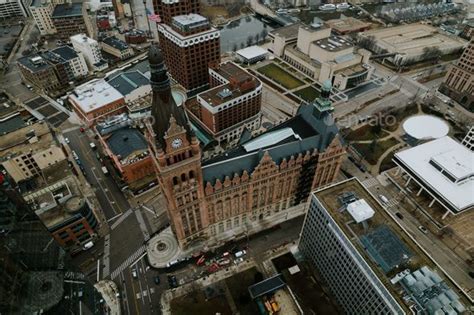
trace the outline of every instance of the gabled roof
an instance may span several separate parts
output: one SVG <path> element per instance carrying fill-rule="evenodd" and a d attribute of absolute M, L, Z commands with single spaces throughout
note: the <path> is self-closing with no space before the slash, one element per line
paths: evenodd
<path fill-rule="evenodd" d="M 213 182 L 218 179 L 222 181 L 227 176 L 231 177 L 236 173 L 241 174 L 244 170 L 251 174 L 262 158 L 265 151 L 267 151 L 274 162 L 278 164 L 284 159 L 289 159 L 292 155 L 296 157 L 300 153 L 304 153 L 315 150 L 324 151 L 338 133 L 338 130 L 333 120 L 326 115 L 321 118 L 317 118 L 318 113 L 316 107 L 312 104 L 304 104 L 299 107 L 298 115 L 258 136 L 242 143 L 236 148 L 203 163 L 203 178 L 204 182 Z"/>

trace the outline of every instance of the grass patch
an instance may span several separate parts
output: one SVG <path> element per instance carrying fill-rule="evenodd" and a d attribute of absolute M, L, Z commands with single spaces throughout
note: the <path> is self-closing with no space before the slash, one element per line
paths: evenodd
<path fill-rule="evenodd" d="M 290 74 L 279 66 L 273 63 L 269 64 L 257 69 L 257 71 L 271 79 L 280 84 L 284 87 L 288 89 L 293 89 L 303 85 L 304 83 L 300 80 Z"/>
<path fill-rule="evenodd" d="M 258 314 L 259 312 L 258 308 L 256 303 L 251 300 L 248 290 L 249 286 L 257 282 L 256 278 L 259 273 L 255 268 L 251 268 L 224 280 L 227 285 L 238 310 L 239 310 L 241 314 Z M 194 312 L 193 314 L 199 314 Z"/>
<path fill-rule="evenodd" d="M 313 87 L 312 86 L 308 86 L 308 87 L 295 91 L 294 94 L 298 96 L 304 100 L 308 102 L 312 102 L 315 98 L 319 97 L 320 93 L 320 92 Z"/>
<path fill-rule="evenodd" d="M 345 138 L 346 140 L 351 141 L 355 141 L 372 140 L 378 138 L 382 138 L 388 135 L 387 131 L 381 130 L 377 134 L 377 129 L 372 126 L 368 125 L 364 125 L 364 126 L 350 132 Z"/>
<path fill-rule="evenodd" d="M 396 145 L 399 144 L 399 141 L 392 137 L 383 141 L 377 141 L 369 143 L 357 143 L 353 144 L 354 148 L 364 157 L 369 164 L 373 165 L 377 164 L 377 162 L 384 152 Z"/>
<path fill-rule="evenodd" d="M 395 131 L 399 126 L 402 121 L 408 117 L 409 117 L 418 113 L 418 109 L 417 104 L 413 103 L 401 108 L 390 112 L 389 114 L 394 116 L 396 121 L 396 123 L 390 125 L 384 126 L 384 128 L 390 131 Z"/>
<path fill-rule="evenodd" d="M 214 314 L 218 313 L 225 314 L 232 314 L 231 310 L 224 295 L 219 295 L 207 300 L 205 295 L 202 289 L 198 289 L 200 290 L 195 290 L 185 295 L 179 297 L 172 300 L 170 305 L 172 314 L 180 315 L 197 314 Z"/>

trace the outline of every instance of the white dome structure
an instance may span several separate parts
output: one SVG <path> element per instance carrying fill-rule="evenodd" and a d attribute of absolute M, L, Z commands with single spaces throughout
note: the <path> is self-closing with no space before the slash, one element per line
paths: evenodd
<path fill-rule="evenodd" d="M 419 115 L 408 118 L 403 124 L 403 128 L 406 133 L 411 137 L 418 140 L 422 140 L 437 139 L 443 137 L 447 135 L 449 131 L 449 126 L 446 122 L 439 118 L 434 116 L 428 115 Z"/>

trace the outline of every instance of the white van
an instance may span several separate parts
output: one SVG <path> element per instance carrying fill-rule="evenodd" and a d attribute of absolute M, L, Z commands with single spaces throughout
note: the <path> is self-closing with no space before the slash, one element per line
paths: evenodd
<path fill-rule="evenodd" d="M 92 150 L 95 150 L 97 148 L 95 144 L 95 143 L 92 142 L 89 144 Z"/>
<path fill-rule="evenodd" d="M 95 244 L 91 241 L 88 242 L 83 245 L 83 249 L 84 251 L 89 249 L 93 247 L 94 245 Z"/>
<path fill-rule="evenodd" d="M 246 255 L 246 251 L 244 250 L 240 251 L 239 251 L 235 253 L 235 257 L 238 258 L 243 256 Z"/>
<path fill-rule="evenodd" d="M 384 203 L 387 204 L 389 201 L 387 197 L 383 195 L 379 195 L 379 199 Z"/>

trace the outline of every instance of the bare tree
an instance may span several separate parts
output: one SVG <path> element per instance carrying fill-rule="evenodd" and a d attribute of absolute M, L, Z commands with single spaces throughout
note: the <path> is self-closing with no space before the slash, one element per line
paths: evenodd
<path fill-rule="evenodd" d="M 252 37 L 250 34 L 247 38 L 246 44 L 248 45 L 246 46 L 251 46 L 253 41 Z"/>
<path fill-rule="evenodd" d="M 440 49 L 436 46 L 434 47 L 424 47 L 423 50 L 422 56 L 421 56 L 423 60 L 433 60 L 433 63 L 437 63 L 442 53 Z"/>

